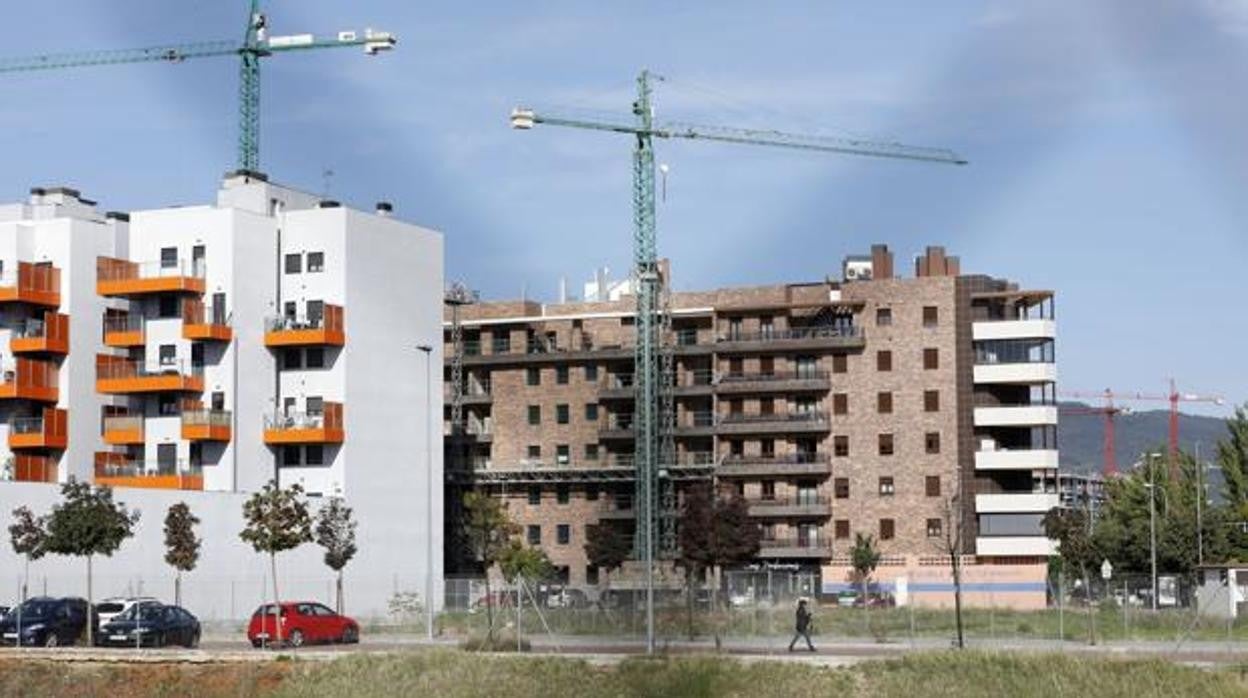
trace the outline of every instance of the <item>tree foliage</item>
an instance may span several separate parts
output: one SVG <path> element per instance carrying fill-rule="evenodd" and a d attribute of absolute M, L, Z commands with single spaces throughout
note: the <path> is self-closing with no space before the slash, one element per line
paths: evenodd
<path fill-rule="evenodd" d="M 297 483 L 286 489 L 280 488 L 271 480 L 262 490 L 253 494 L 244 504 L 243 510 L 245 526 L 239 537 L 259 552 L 271 555 L 293 549 L 312 540 L 312 522 L 307 506 L 302 497 L 303 490 Z"/>
<path fill-rule="evenodd" d="M 336 572 L 340 571 L 345 567 L 358 551 L 355 534 L 358 523 L 353 519 L 353 510 L 339 497 L 334 497 L 319 511 L 315 525 L 315 542 L 324 549 L 324 562 L 328 567 Z"/>
<path fill-rule="evenodd" d="M 512 540 L 499 556 L 499 562 L 500 571 L 507 582 L 514 583 L 518 578 L 527 582 L 536 582 L 549 579 L 554 575 L 554 566 L 544 551 L 539 548 L 527 546 L 516 540 Z"/>
<path fill-rule="evenodd" d="M 14 521 L 8 528 L 11 544 L 15 553 L 31 561 L 39 559 L 45 554 L 47 541 L 46 521 L 45 517 L 38 517 L 27 507 L 23 506 L 13 510 L 12 514 Z"/>
<path fill-rule="evenodd" d="M 198 563 L 200 550 L 202 542 L 195 533 L 195 527 L 201 520 L 193 514 L 186 502 L 177 502 L 169 507 L 164 521 L 165 561 L 180 572 L 191 572 Z"/>
<path fill-rule="evenodd" d="M 1217 444 L 1217 457 L 1223 473 L 1225 482 L 1224 493 L 1228 506 L 1232 508 L 1240 520 L 1248 520 L 1248 403 L 1235 409 L 1234 416 L 1226 421 L 1228 436 Z"/>
<path fill-rule="evenodd" d="M 620 529 L 604 522 L 597 525 L 587 527 L 584 548 L 588 561 L 591 565 L 609 573 L 619 569 L 630 557 L 632 553 L 632 542 L 630 537 Z"/>
<path fill-rule="evenodd" d="M 488 630 L 488 641 L 492 644 L 494 640 L 494 601 L 490 579 L 490 571 L 510 545 L 510 538 L 521 530 L 509 517 L 505 503 L 482 492 L 471 491 L 464 494 L 462 529 L 471 556 L 483 565 L 485 575 L 486 603 Z"/>
<path fill-rule="evenodd" d="M 113 501 L 112 490 L 106 487 L 92 488 L 90 484 L 71 479 L 62 486 L 63 502 L 54 505 L 47 519 L 47 531 L 46 550 L 59 555 L 72 556 L 112 555 L 126 539 L 133 535 L 133 530 L 139 519 L 139 511 L 129 512 L 122 503 Z"/>
<path fill-rule="evenodd" d="M 850 551 L 851 565 L 863 589 L 863 593 L 866 594 L 866 588 L 871 576 L 878 566 L 882 556 L 877 547 L 873 536 L 859 532 L 855 536 L 855 541 Z"/>
<path fill-rule="evenodd" d="M 727 498 L 714 491 L 710 483 L 697 483 L 687 490 L 679 521 L 679 554 L 676 562 L 692 577 L 699 578 L 706 570 L 749 562 L 760 550 L 761 533 L 756 522 L 750 519 L 747 501 L 739 494 L 735 493 Z"/>

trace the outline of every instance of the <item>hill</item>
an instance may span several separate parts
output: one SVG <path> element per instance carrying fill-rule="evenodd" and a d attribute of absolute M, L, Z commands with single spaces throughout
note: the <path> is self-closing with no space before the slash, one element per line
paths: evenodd
<path fill-rule="evenodd" d="M 1102 463 L 1103 419 L 1099 414 L 1073 415 L 1063 413 L 1060 418 L 1059 432 L 1060 464 L 1062 468 L 1077 472 L 1100 472 Z M 1169 432 L 1169 413 L 1165 410 L 1149 410 L 1120 415 L 1115 420 L 1116 459 L 1120 469 L 1138 460 L 1141 454 L 1150 451 L 1165 451 Z M 1224 419 L 1180 413 L 1179 429 L 1181 449 L 1191 452 L 1198 443 L 1203 457 L 1212 458 L 1216 443 L 1228 435 Z M 1082 403 L 1063 403 L 1074 405 Z"/>

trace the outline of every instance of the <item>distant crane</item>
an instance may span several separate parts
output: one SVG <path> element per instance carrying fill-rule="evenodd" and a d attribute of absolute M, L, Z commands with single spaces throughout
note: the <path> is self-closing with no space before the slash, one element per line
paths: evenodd
<path fill-rule="evenodd" d="M 316 37 L 312 33 L 269 37 L 267 16 L 260 11 L 260 0 L 251 0 L 245 36 L 241 42 L 228 40 L 164 45 L 143 48 L 50 54 L 0 60 L 0 73 L 36 71 L 107 65 L 162 61 L 176 63 L 189 59 L 228 56 L 237 56 L 241 58 L 239 107 L 238 170 L 259 171 L 261 74 L 260 59 L 282 52 L 363 46 L 366 53 L 372 55 L 393 48 L 397 41 L 393 34 L 366 29 L 362 34 L 354 31 L 341 31 L 334 37 Z"/>
<path fill-rule="evenodd" d="M 1104 400 L 1105 408 L 1112 408 L 1115 400 L 1122 401 L 1160 401 L 1169 403 L 1168 464 L 1170 478 L 1177 481 L 1178 475 L 1179 428 L 1179 402 L 1199 402 L 1220 405 L 1224 404 L 1224 398 L 1217 396 L 1178 392 L 1174 378 L 1169 381 L 1169 393 L 1164 395 L 1139 392 L 1117 392 L 1107 389 L 1099 392 L 1081 391 L 1063 391 L 1063 396 L 1078 398 L 1098 398 Z"/>
<path fill-rule="evenodd" d="M 1087 415 L 1094 414 L 1103 416 L 1103 456 L 1102 472 L 1104 477 L 1109 478 L 1117 475 L 1118 470 L 1116 458 L 1115 427 L 1115 419 L 1119 414 L 1130 414 L 1130 409 L 1113 405 L 1111 396 L 1107 405 L 1101 407 L 1087 406 L 1060 406 L 1059 409 L 1062 414 L 1073 415 Z"/>
<path fill-rule="evenodd" d="M 792 134 L 777 131 L 730 128 L 679 123 L 655 123 L 651 81 L 663 79 L 643 69 L 637 80 L 637 97 L 632 106 L 632 118 L 594 121 L 518 107 L 510 113 L 511 127 L 526 130 L 540 124 L 619 133 L 634 137 L 633 172 L 634 257 L 636 286 L 635 407 L 634 414 L 637 528 L 635 546 L 638 558 L 652 563 L 654 557 L 655 525 L 655 486 L 658 475 L 661 443 L 659 393 L 662 382 L 660 340 L 662 287 L 669 281 L 661 278 L 657 256 L 654 138 L 679 138 L 776 147 L 962 165 L 967 161 L 950 150 L 860 140 Z M 647 565 L 647 652 L 653 652 L 653 564 Z"/>

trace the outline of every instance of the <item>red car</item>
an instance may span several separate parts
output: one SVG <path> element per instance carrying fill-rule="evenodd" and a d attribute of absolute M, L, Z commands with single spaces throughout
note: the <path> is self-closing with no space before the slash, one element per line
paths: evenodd
<path fill-rule="evenodd" d="M 287 646 L 298 647 L 306 644 L 325 643 L 359 643 L 359 626 L 355 620 L 338 614 L 323 604 L 306 602 L 286 602 L 281 604 L 280 625 L 282 642 Z M 256 648 L 278 642 L 274 619 L 274 604 L 265 604 L 256 610 L 249 623 L 247 634 L 249 640 Z"/>

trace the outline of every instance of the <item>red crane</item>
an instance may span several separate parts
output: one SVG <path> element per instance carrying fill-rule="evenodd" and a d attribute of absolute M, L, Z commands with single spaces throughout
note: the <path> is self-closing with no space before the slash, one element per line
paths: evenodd
<path fill-rule="evenodd" d="M 1127 408 L 1113 406 L 1111 397 L 1106 399 L 1110 403 L 1103 407 L 1083 406 L 1060 406 L 1060 412 L 1064 414 L 1077 415 L 1084 415 L 1093 414 L 1102 415 L 1104 420 L 1103 433 L 1103 475 L 1107 479 L 1116 475 L 1117 471 L 1115 444 L 1115 417 L 1120 414 L 1126 414 L 1131 411 Z"/>
<path fill-rule="evenodd" d="M 1174 379 L 1170 379 L 1168 394 L 1163 395 L 1140 392 L 1115 392 L 1109 389 L 1096 393 L 1084 391 L 1076 391 L 1062 392 L 1064 396 L 1082 398 L 1099 398 L 1105 401 L 1105 409 L 1114 409 L 1114 400 L 1139 401 L 1160 401 L 1169 403 L 1169 416 L 1168 461 L 1171 480 L 1178 478 L 1179 427 L 1179 402 L 1201 402 L 1221 405 L 1225 402 L 1221 396 L 1205 395 L 1178 392 Z M 1107 429 L 1111 430 L 1112 419 L 1107 416 Z"/>

